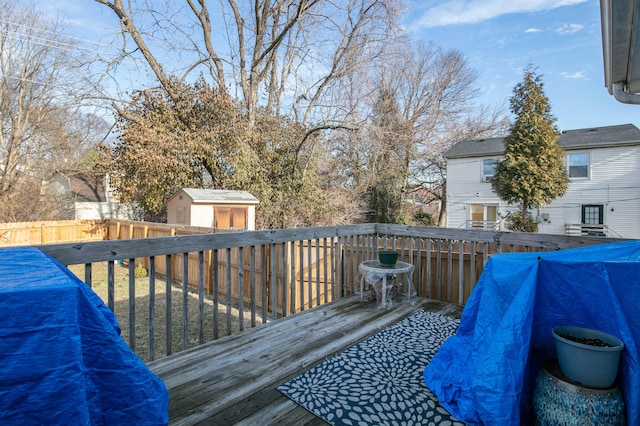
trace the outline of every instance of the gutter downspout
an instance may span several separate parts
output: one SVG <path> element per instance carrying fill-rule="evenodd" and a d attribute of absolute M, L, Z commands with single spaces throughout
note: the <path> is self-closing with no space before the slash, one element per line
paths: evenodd
<path fill-rule="evenodd" d="M 640 104 L 640 94 L 633 94 L 625 91 L 625 86 L 623 82 L 617 82 L 612 84 L 613 93 L 612 93 L 616 100 L 622 103 L 631 104 Z"/>

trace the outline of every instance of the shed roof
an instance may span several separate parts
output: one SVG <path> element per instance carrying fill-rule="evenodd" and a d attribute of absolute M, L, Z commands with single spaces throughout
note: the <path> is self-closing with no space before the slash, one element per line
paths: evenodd
<path fill-rule="evenodd" d="M 186 193 L 191 198 L 194 203 L 223 203 L 246 204 L 258 204 L 259 200 L 247 191 L 233 190 L 210 189 L 196 188 L 183 188 L 171 197 L 172 198 L 181 192 Z"/>
<path fill-rule="evenodd" d="M 622 146 L 640 145 L 640 130 L 633 123 L 613 126 L 597 127 L 573 130 L 563 131 L 559 138 L 559 142 L 563 149 L 568 150 L 577 150 L 589 148 L 604 148 Z M 461 141 L 450 148 L 445 154 L 445 158 L 460 158 L 502 155 L 504 151 L 504 137 L 493 138 Z"/>

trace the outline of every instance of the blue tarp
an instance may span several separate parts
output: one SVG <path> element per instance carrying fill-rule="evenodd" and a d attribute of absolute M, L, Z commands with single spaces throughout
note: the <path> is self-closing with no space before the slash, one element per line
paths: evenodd
<path fill-rule="evenodd" d="M 622 339 L 626 347 L 622 352 L 618 382 L 625 401 L 628 425 L 640 425 L 640 371 L 638 349 L 640 342 L 640 241 L 629 241 L 544 253 L 514 253 L 493 255 L 486 264 L 477 286 L 466 304 L 457 333 L 442 346 L 424 372 L 425 383 L 454 416 L 471 425 L 517 425 L 530 423 L 532 399 L 536 376 L 543 360 L 555 357 L 555 345 L 551 330 L 556 326 L 570 325 L 592 328 L 606 332 Z"/>
<path fill-rule="evenodd" d="M 36 248 L 0 249 L 0 425 L 44 424 L 49 425 L 164 425 L 168 423 L 168 392 L 165 386 L 128 347 L 119 334 L 120 330 L 112 313 L 92 290 L 56 261 Z"/>

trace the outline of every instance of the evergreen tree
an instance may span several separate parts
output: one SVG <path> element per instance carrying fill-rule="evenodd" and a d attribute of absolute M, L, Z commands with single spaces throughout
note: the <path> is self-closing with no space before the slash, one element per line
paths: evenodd
<path fill-rule="evenodd" d="M 564 163 L 564 152 L 558 142 L 559 132 L 555 124 L 556 118 L 552 115 L 549 101 L 543 90 L 544 85 L 541 77 L 535 73 L 530 65 L 525 69 L 523 81 L 516 85 L 510 103 L 511 110 L 516 118 L 509 135 L 505 139 L 505 147 L 504 158 L 498 162 L 492 182 L 492 188 L 500 198 L 510 204 L 520 204 L 520 212 L 512 213 L 507 219 L 511 230 L 531 232 L 537 230 L 537 226 L 528 212 L 532 207 L 540 207 L 565 193 L 568 185 L 568 180 Z"/>

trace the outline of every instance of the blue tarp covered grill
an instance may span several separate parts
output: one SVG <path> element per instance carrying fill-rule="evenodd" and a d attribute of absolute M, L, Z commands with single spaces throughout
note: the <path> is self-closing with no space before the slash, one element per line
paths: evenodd
<path fill-rule="evenodd" d="M 640 425 L 640 368 L 638 350 L 640 333 L 640 241 L 629 241 L 544 253 L 513 253 L 493 255 L 487 263 L 476 287 L 465 307 L 457 333 L 442 346 L 424 372 L 426 384 L 453 415 L 469 424 L 502 425 L 528 424 L 531 420 L 531 402 L 537 374 L 542 360 L 555 357 L 555 346 L 551 331 L 556 326 L 571 325 L 597 329 L 622 339 L 626 347 L 621 356 L 618 382 L 625 401 L 628 424 Z"/>
<path fill-rule="evenodd" d="M 160 425 L 168 423 L 168 392 L 165 386 L 128 347 L 119 334 L 120 330 L 112 313 L 95 293 L 60 264 L 35 248 L 0 249 L 0 425 L 44 424 L 51 425 Z"/>

